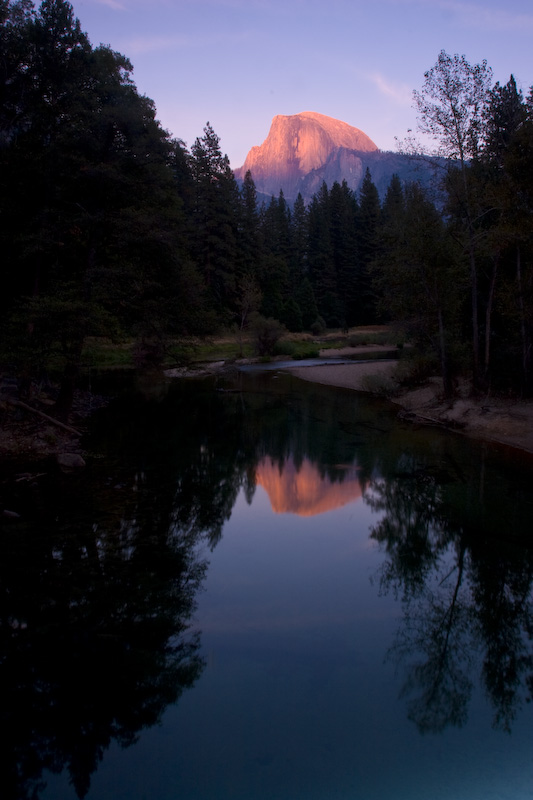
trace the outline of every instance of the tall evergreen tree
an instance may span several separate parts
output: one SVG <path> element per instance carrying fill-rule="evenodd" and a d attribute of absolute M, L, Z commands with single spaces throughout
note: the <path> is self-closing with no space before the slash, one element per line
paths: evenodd
<path fill-rule="evenodd" d="M 308 208 L 309 237 L 308 242 L 308 257 L 309 273 L 319 313 L 328 327 L 337 327 L 342 324 L 342 317 L 343 313 L 338 292 L 338 288 L 331 237 L 330 202 L 329 189 L 324 181 L 319 191 L 313 198 Z"/>
<path fill-rule="evenodd" d="M 46 0 L 37 12 L 15 13 L 18 40 L 26 42 L 25 51 L 18 46 L 19 70 L 31 74 L 31 91 L 18 97 L 16 124 L 4 128 L 4 146 L 0 153 L 2 176 L 0 207 L 3 217 L 2 240 L 7 266 L 3 276 L 2 301 L 9 310 L 16 347 L 13 352 L 28 380 L 53 349 L 63 358 L 64 373 L 57 411 L 67 415 L 85 338 L 98 333 L 114 334 L 120 326 L 160 350 L 163 332 L 197 329 L 204 311 L 201 291 L 182 234 L 182 206 L 177 192 L 173 144 L 157 122 L 152 101 L 139 95 L 131 79 L 131 63 L 124 57 L 103 46 L 93 50 L 69 4 L 61 0 Z M 15 24 L 8 13 L 3 27 Z"/>
<path fill-rule="evenodd" d="M 356 323 L 360 288 L 358 278 L 358 254 L 356 236 L 356 230 L 358 207 L 355 197 L 344 180 L 341 185 L 336 181 L 331 188 L 329 195 L 330 236 L 333 262 L 336 274 L 337 290 L 341 312 L 339 321 L 342 327 L 346 328 Z"/>
<path fill-rule="evenodd" d="M 308 223 L 306 207 L 301 193 L 299 193 L 294 203 L 291 218 L 291 224 L 290 237 L 291 241 L 290 256 L 290 265 L 291 287 L 292 291 L 295 292 L 308 273 L 307 256 Z"/>
<path fill-rule="evenodd" d="M 506 85 L 496 84 L 492 91 L 486 113 L 486 138 L 480 161 L 473 171 L 479 175 L 488 209 L 485 219 L 485 250 L 492 266 L 486 309 L 484 361 L 486 381 L 491 377 L 493 338 L 497 344 L 495 356 L 498 363 L 496 372 L 501 372 L 505 364 L 512 367 L 516 374 L 520 374 L 522 391 L 530 391 L 532 381 L 532 323 L 531 282 L 533 278 L 530 265 L 533 241 L 533 231 L 531 223 L 533 208 L 526 189 L 528 175 L 533 147 L 533 137 L 526 104 L 512 75 Z M 517 155 L 520 161 L 525 160 L 518 172 L 512 166 Z"/>
<path fill-rule="evenodd" d="M 197 138 L 191 149 L 192 159 L 192 169 L 195 187 L 195 195 L 193 215 L 194 235 L 194 253 L 208 288 L 223 318 L 229 319 L 228 312 L 235 310 L 236 294 L 236 281 L 235 268 L 237 260 L 237 244 L 240 195 L 227 155 L 223 155 L 220 146 L 220 141 L 209 122 L 205 126 L 202 137 Z"/>
<path fill-rule="evenodd" d="M 308 330 L 318 318 L 319 314 L 313 289 L 310 278 L 310 272 L 308 251 L 309 235 L 309 224 L 308 213 L 301 193 L 299 193 L 294 204 L 291 219 L 291 249 L 290 276 L 291 294 L 298 306 L 301 316 L 301 324 L 303 328 Z"/>
<path fill-rule="evenodd" d="M 378 191 L 367 168 L 361 187 L 359 197 L 359 209 L 357 233 L 358 237 L 358 274 L 357 278 L 358 294 L 358 300 L 356 310 L 356 318 L 357 324 L 366 324 L 375 322 L 377 318 L 376 299 L 373 287 L 371 274 L 372 264 L 378 253 L 379 241 L 379 228 L 381 209 Z"/>
<path fill-rule="evenodd" d="M 267 207 L 262 207 L 260 218 L 261 241 L 263 254 L 260 264 L 259 282 L 262 294 L 262 302 L 261 311 L 265 316 L 280 320 L 283 318 L 283 308 L 290 296 L 289 262 L 290 258 L 290 212 L 282 192 L 276 197 L 272 197 Z"/>
<path fill-rule="evenodd" d="M 260 255 L 259 250 L 259 214 L 257 202 L 257 191 L 250 171 L 247 170 L 241 189 L 241 218 L 239 242 L 242 265 L 242 271 L 244 275 L 255 276 L 257 269 L 257 263 Z"/>
<path fill-rule="evenodd" d="M 374 262 L 374 272 L 381 290 L 382 304 L 395 321 L 402 322 L 408 333 L 422 350 L 430 351 L 436 358 L 440 368 L 445 395 L 451 397 L 453 392 L 452 379 L 453 372 L 452 359 L 458 333 L 459 314 L 462 304 L 464 288 L 460 281 L 460 271 L 451 238 L 447 234 L 441 215 L 418 184 L 412 183 L 406 188 L 404 205 L 396 204 L 396 218 L 382 228 L 382 247 Z"/>

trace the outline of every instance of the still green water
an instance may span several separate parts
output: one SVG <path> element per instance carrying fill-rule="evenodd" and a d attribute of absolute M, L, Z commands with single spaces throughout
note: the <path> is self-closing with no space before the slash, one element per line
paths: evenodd
<path fill-rule="evenodd" d="M 82 475 L 47 474 L 15 484 L 10 501 L 24 505 L 23 519 L 5 525 L 0 539 L 2 719 L 8 742 L 3 746 L 2 797 L 47 800 L 256 800 L 522 800 L 533 797 L 533 603 L 533 461 L 515 451 L 398 423 L 393 409 L 378 400 L 270 373 L 143 388 L 123 396 L 97 416 L 87 442 L 88 468 Z"/>

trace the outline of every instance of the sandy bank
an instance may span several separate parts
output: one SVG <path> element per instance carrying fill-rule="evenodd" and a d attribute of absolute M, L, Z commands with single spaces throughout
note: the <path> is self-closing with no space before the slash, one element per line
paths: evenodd
<path fill-rule="evenodd" d="M 390 399 L 402 408 L 402 416 L 416 423 L 434 425 L 450 429 L 470 436 L 504 444 L 533 453 L 533 402 L 487 397 L 477 402 L 470 397 L 466 386 L 459 388 L 458 396 L 451 404 L 442 401 L 442 382 L 435 377 L 416 389 L 402 392 Z M 359 362 L 345 364 L 289 368 L 290 373 L 304 380 L 361 391 L 373 391 L 394 377 L 398 364 L 393 361 Z"/>

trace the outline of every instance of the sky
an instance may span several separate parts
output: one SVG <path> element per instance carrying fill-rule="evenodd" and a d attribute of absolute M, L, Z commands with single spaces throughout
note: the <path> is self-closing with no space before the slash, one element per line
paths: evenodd
<path fill-rule="evenodd" d="M 425 72 L 434 65 L 441 50 L 465 56 L 472 65 L 486 59 L 497 82 L 506 83 L 512 73 L 525 94 L 533 82 L 533 0 L 313 0 L 73 0 L 74 11 L 94 47 L 101 43 L 128 56 L 134 67 L 133 77 L 140 93 L 154 100 L 161 125 L 190 148 L 209 121 L 234 169 L 242 165 L 250 148 L 265 141 L 273 116 L 313 111 L 337 118 L 364 131 L 383 150 L 394 150 L 410 129 L 416 131 L 417 122 L 412 103 L 412 90 L 421 90 Z"/>

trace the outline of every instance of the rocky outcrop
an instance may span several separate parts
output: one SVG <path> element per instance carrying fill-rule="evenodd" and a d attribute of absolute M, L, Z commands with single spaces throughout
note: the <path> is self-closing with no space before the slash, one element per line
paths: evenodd
<path fill-rule="evenodd" d="M 59 453 L 56 456 L 56 460 L 59 467 L 62 472 L 69 473 L 85 467 L 86 463 L 80 454 L 69 452 Z"/>
<path fill-rule="evenodd" d="M 295 115 L 274 117 L 269 133 L 262 145 L 251 147 L 243 166 L 235 170 L 235 178 L 241 182 L 249 169 L 259 196 L 266 199 L 283 191 L 286 200 L 292 204 L 300 192 L 307 203 L 317 193 L 324 181 L 330 189 L 335 181 L 341 183 L 344 179 L 352 191 L 358 191 L 368 167 L 380 195 L 383 199 L 393 174 L 397 173 L 402 181 L 417 181 L 427 186 L 433 175 L 431 160 L 423 160 L 396 153 L 380 151 L 372 140 L 362 131 L 346 123 L 315 112 L 305 112 Z"/>
<path fill-rule="evenodd" d="M 339 120 L 314 112 L 304 112 L 289 116 L 277 115 L 273 120 L 268 136 L 261 146 L 252 147 L 243 166 L 234 171 L 237 180 L 242 180 L 249 169 L 260 193 L 277 195 L 281 187 L 288 198 L 296 197 L 302 178 L 326 164 L 332 154 L 342 148 L 346 151 L 355 151 L 362 153 L 376 152 L 378 148 L 364 132 Z"/>

